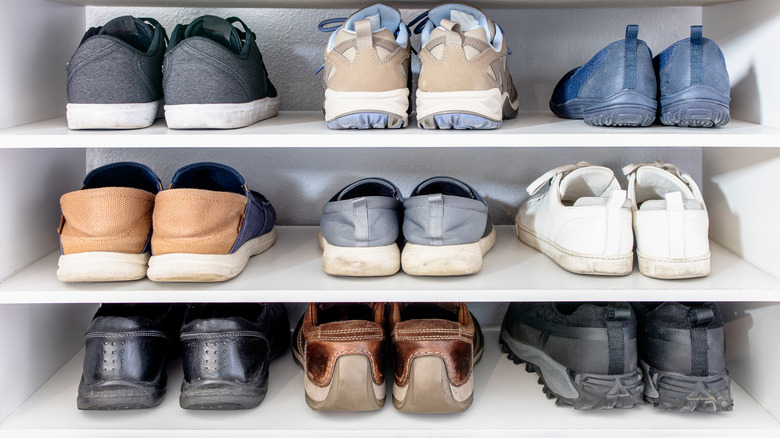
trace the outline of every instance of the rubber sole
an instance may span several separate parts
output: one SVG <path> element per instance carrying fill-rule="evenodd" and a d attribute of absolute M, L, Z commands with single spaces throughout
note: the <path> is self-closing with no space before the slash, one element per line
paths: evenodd
<path fill-rule="evenodd" d="M 565 367 L 537 348 L 525 344 L 514 339 L 502 329 L 499 339 L 502 351 L 516 364 L 526 363 L 526 372 L 539 374 L 538 384 L 543 385 L 543 391 L 548 399 L 556 398 L 556 405 L 563 406 L 571 406 L 579 410 L 629 408 L 642 403 L 644 386 L 641 372 L 638 368 L 634 372 L 618 375 L 601 375 L 586 373 L 578 373 Z"/>
<path fill-rule="evenodd" d="M 396 243 L 378 247 L 342 247 L 330 245 L 319 231 L 317 237 L 320 248 L 323 250 L 323 269 L 327 274 L 339 276 L 353 276 L 360 277 L 393 275 L 400 270 L 401 260 L 400 251 Z"/>
<path fill-rule="evenodd" d="M 303 368 L 305 395 L 306 402 L 311 409 L 320 411 L 373 411 L 381 409 L 385 405 L 386 391 L 384 382 L 377 384 L 373 382 L 371 366 L 367 356 L 360 354 L 342 355 L 336 359 L 330 383 L 324 387 L 317 385 L 309 379 L 303 363 L 303 359 L 293 347 L 293 353 L 296 363 Z"/>
<path fill-rule="evenodd" d="M 395 382 L 393 388 L 393 403 L 397 409 L 404 412 L 423 413 L 455 413 L 465 411 L 473 403 L 474 381 L 473 374 L 462 386 L 454 386 L 449 380 L 444 359 L 439 356 L 423 356 L 412 359 L 409 379 L 406 386 L 402 387 Z"/>
<path fill-rule="evenodd" d="M 230 129 L 248 126 L 262 120 L 276 116 L 279 110 L 280 102 L 279 97 L 268 97 L 266 98 L 244 103 L 206 104 L 189 104 L 165 105 L 165 118 L 168 127 L 172 129 Z"/>
<path fill-rule="evenodd" d="M 66 117 L 69 129 L 75 130 L 86 129 L 135 129 L 144 128 L 152 125 L 156 119 L 162 116 L 163 99 L 153 102 L 121 104 L 83 104 L 69 103 L 66 107 Z"/>
<path fill-rule="evenodd" d="M 179 402 L 182 409 L 199 410 L 234 410 L 254 408 L 262 402 L 267 392 L 267 372 L 265 378 L 259 378 L 254 382 L 239 382 L 220 380 L 200 380 L 192 383 L 182 382 L 181 392 Z M 265 381 L 265 385 L 260 384 Z"/>
<path fill-rule="evenodd" d="M 564 269 L 572 273 L 591 275 L 620 276 L 631 274 L 633 268 L 633 252 L 612 256 L 596 256 L 578 253 L 568 250 L 538 235 L 520 224 L 516 217 L 515 229 L 517 237 L 525 244 L 543 253 Z"/>
<path fill-rule="evenodd" d="M 418 127 L 426 129 L 495 129 L 500 127 L 503 119 L 508 119 L 516 116 L 519 108 L 519 100 L 510 101 L 508 93 L 502 93 L 498 88 L 478 91 L 426 92 L 418 90 L 416 96 L 416 105 Z"/>
<path fill-rule="evenodd" d="M 456 245 L 432 246 L 406 243 L 401 254 L 401 265 L 404 272 L 411 275 L 428 276 L 449 276 L 473 274 L 481 270 L 483 257 L 493 246 L 496 240 L 496 232 L 494 227 L 489 234 L 478 241 L 473 243 Z"/>
<path fill-rule="evenodd" d="M 709 252 L 704 256 L 694 259 L 663 259 L 648 257 L 637 250 L 638 267 L 641 273 L 648 277 L 662 279 L 681 279 L 702 277 L 710 274 L 710 262 L 711 256 Z"/>
<path fill-rule="evenodd" d="M 713 412 L 733 410 L 733 402 L 730 384 L 731 380 L 728 371 L 710 376 L 688 376 L 660 371 L 640 361 L 644 376 L 645 393 L 645 399 L 657 408 L 671 410 Z"/>
<path fill-rule="evenodd" d="M 400 128 L 406 126 L 408 122 L 409 98 L 409 88 L 380 92 L 341 92 L 330 89 L 325 90 L 323 105 L 327 127 L 331 129 L 358 129 L 381 128 Z"/>
<path fill-rule="evenodd" d="M 243 270 L 251 256 L 259 254 L 267 250 L 275 243 L 277 235 L 275 226 L 270 232 L 245 242 L 235 253 L 222 255 L 178 253 L 152 256 L 149 260 L 149 267 L 147 271 L 147 276 L 151 281 L 166 282 L 215 282 L 228 280 L 235 277 Z"/>
<path fill-rule="evenodd" d="M 141 279 L 145 277 L 150 253 L 130 254 L 111 252 L 86 252 L 59 256 L 57 276 L 60 281 L 67 282 L 94 282 L 117 281 L 128 281 Z"/>
<path fill-rule="evenodd" d="M 636 91 L 624 91 L 603 99 L 595 98 L 582 98 L 578 97 L 561 104 L 554 104 L 551 100 L 550 108 L 558 117 L 573 119 L 583 119 L 585 123 L 594 126 L 629 127 L 643 127 L 650 126 L 656 118 L 657 106 L 656 100 Z"/>
<path fill-rule="evenodd" d="M 666 125 L 674 125 L 684 127 L 716 127 L 726 125 L 730 120 L 729 98 L 722 95 L 710 87 L 699 85 L 689 87 L 675 94 L 661 98 L 660 121 Z"/>
<path fill-rule="evenodd" d="M 78 389 L 77 408 L 81 410 L 127 410 L 152 408 L 160 404 L 166 393 L 164 376 L 160 375 L 154 382 L 146 384 L 134 382 L 120 381 L 109 381 L 92 384 L 86 384 L 82 376 Z"/>

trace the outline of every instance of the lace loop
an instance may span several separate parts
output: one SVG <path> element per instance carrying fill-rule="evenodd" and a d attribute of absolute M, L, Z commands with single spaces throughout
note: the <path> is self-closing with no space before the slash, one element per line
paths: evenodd
<path fill-rule="evenodd" d="M 417 24 L 417 25 L 413 30 L 413 34 L 420 34 L 428 20 L 429 22 L 428 16 L 429 10 L 422 13 L 413 19 L 408 25 L 410 29 Z"/>
<path fill-rule="evenodd" d="M 341 17 L 337 18 L 333 18 L 324 20 L 319 23 L 317 27 L 319 31 L 326 33 L 334 32 L 340 28 L 343 23 L 348 19 L 346 18 Z"/>

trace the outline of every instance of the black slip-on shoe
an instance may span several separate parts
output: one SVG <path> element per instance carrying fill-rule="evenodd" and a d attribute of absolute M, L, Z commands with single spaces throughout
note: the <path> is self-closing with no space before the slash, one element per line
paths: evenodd
<path fill-rule="evenodd" d="M 639 363 L 644 375 L 645 399 L 659 408 L 674 410 L 714 412 L 733 410 L 733 404 L 729 373 L 725 366 L 725 341 L 722 315 L 716 303 L 671 303 L 633 303 L 638 322 Z"/>
<path fill-rule="evenodd" d="M 548 398 L 556 398 L 557 405 L 570 405 L 577 409 L 599 409 L 628 408 L 642 402 L 643 383 L 641 373 L 637 365 L 636 318 L 630 306 L 624 303 L 511 303 L 504 318 L 499 338 L 502 348 L 517 365 L 525 361 L 527 372 L 536 372 L 540 377 L 539 382 Z"/>
<path fill-rule="evenodd" d="M 264 398 L 268 388 L 269 366 L 270 361 L 280 356 L 289 347 L 290 333 L 287 311 L 283 304 L 231 303 L 215 303 L 211 304 L 195 304 L 188 307 L 180 337 L 182 349 L 184 377 L 181 388 L 180 405 L 185 409 L 218 410 L 248 409 L 258 406 Z"/>

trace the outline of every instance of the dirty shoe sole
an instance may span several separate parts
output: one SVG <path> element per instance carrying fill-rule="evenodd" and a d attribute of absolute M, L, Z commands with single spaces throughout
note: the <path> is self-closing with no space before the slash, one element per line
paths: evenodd
<path fill-rule="evenodd" d="M 61 255 L 58 261 L 57 278 L 64 282 L 92 282 L 137 280 L 146 277 L 147 265 L 150 257 L 149 253 L 135 254 L 129 254 L 113 252 L 87 252 L 74 254 Z"/>
<path fill-rule="evenodd" d="M 537 348 L 531 346 L 518 341 L 502 330 L 499 339 L 502 351 L 508 354 L 508 358 L 516 364 L 526 363 L 526 372 L 539 374 L 539 383 L 543 385 L 543 391 L 548 398 L 556 398 L 556 405 L 569 405 L 582 410 L 598 409 L 629 408 L 642 403 L 644 387 L 640 370 L 620 375 L 601 375 L 586 373 L 578 373 L 568 369 Z"/>
<path fill-rule="evenodd" d="M 408 124 L 409 90 L 405 88 L 381 92 L 340 92 L 329 89 L 325 90 L 324 108 L 327 128 L 333 129 L 403 128 Z"/>
<path fill-rule="evenodd" d="M 71 103 L 66 105 L 66 117 L 69 129 L 75 130 L 84 129 L 133 129 L 144 128 L 152 125 L 156 118 L 160 117 L 164 101 L 160 100 L 155 102 L 120 104 L 81 104 Z"/>
<path fill-rule="evenodd" d="M 230 129 L 248 126 L 262 120 L 277 116 L 281 102 L 278 97 L 268 97 L 266 98 L 244 103 L 208 104 L 189 104 L 165 105 L 165 118 L 168 127 L 172 129 Z"/>
<path fill-rule="evenodd" d="M 404 272 L 411 275 L 430 276 L 448 276 L 472 274 L 481 270 L 483 256 L 494 246 L 496 239 L 496 232 L 494 227 L 489 234 L 478 241 L 473 243 L 456 245 L 432 246 L 407 243 L 404 247 L 401 257 L 401 264 Z"/>
<path fill-rule="evenodd" d="M 386 276 L 394 274 L 400 270 L 400 251 L 396 243 L 378 247 L 342 247 L 331 245 L 318 231 L 318 243 L 323 252 L 323 269 L 327 274 L 341 276 L 356 276 L 360 277 L 373 276 Z"/>
<path fill-rule="evenodd" d="M 710 253 L 695 259 L 665 259 L 648 257 L 637 250 L 638 267 L 641 273 L 647 277 L 663 279 L 680 279 L 701 277 L 709 275 L 710 271 Z"/>
<path fill-rule="evenodd" d="M 447 368 L 443 358 L 436 356 L 422 356 L 412 359 L 409 379 L 405 386 L 400 386 L 394 382 L 393 391 L 393 403 L 398 410 L 406 412 L 423 413 L 451 413 L 462 412 L 473 403 L 474 379 L 473 373 L 463 385 L 457 387 L 451 383 L 447 373 Z"/>
<path fill-rule="evenodd" d="M 178 253 L 152 256 L 149 260 L 149 267 L 147 273 L 148 278 L 153 281 L 166 282 L 215 282 L 228 280 L 238 275 L 245 267 L 250 256 L 259 254 L 267 250 L 275 243 L 277 234 L 275 226 L 270 232 L 248 241 L 232 254 L 220 255 Z"/>
<path fill-rule="evenodd" d="M 165 385 L 165 378 L 161 373 L 154 382 L 144 383 L 121 381 L 108 381 L 86 384 L 82 376 L 78 389 L 77 406 L 79 410 L 127 410 L 152 408 L 160 404 L 166 392 Z"/>
<path fill-rule="evenodd" d="M 698 411 L 707 412 L 730 411 L 734 408 L 730 384 L 731 380 L 728 371 L 710 376 L 688 376 L 675 373 L 665 372 L 654 368 L 640 360 L 640 366 L 643 372 L 645 387 L 644 391 L 645 399 L 656 407 L 661 409 L 685 411 Z"/>

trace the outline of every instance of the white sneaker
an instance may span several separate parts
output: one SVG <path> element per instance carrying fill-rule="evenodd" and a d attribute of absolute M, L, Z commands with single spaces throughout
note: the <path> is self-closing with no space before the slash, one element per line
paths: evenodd
<path fill-rule="evenodd" d="M 622 190 L 612 171 L 608 168 L 581 162 L 576 165 L 562 166 L 549 171 L 532 183 L 527 190 L 532 196 L 520 208 L 515 218 L 517 237 L 526 244 L 542 252 L 568 271 L 581 274 L 610 275 L 626 275 L 631 273 L 633 266 L 633 236 L 631 226 L 631 211 L 625 190 Z M 545 193 L 537 194 L 540 189 L 549 183 L 549 188 Z"/>
<path fill-rule="evenodd" d="M 708 275 L 710 271 L 710 256 L 708 236 L 708 215 L 702 195 L 698 187 L 690 175 L 681 173 L 674 165 L 658 162 L 644 164 L 631 164 L 622 169 L 628 180 L 628 196 L 632 203 L 634 233 L 636 237 L 637 255 L 640 272 L 649 277 L 668 279 L 675 279 L 699 277 Z"/>

